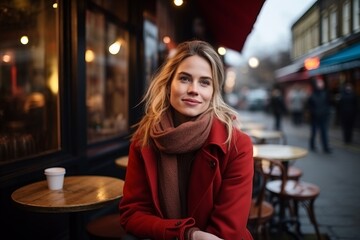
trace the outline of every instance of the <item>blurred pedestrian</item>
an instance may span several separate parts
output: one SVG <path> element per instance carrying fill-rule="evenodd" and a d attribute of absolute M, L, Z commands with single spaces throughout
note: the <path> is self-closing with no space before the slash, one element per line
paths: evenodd
<path fill-rule="evenodd" d="M 357 114 L 357 97 L 350 82 L 346 82 L 343 88 L 340 93 L 339 106 L 339 111 L 340 119 L 343 135 L 343 140 L 345 144 L 349 144 L 352 142 L 354 125 L 355 125 Z"/>
<path fill-rule="evenodd" d="M 310 140 L 309 144 L 312 151 L 316 151 L 316 141 L 317 131 L 320 131 L 320 137 L 322 145 L 322 148 L 325 153 L 332 153 L 329 147 L 328 132 L 328 128 L 331 110 L 331 100 L 329 95 L 325 88 L 324 80 L 320 77 L 317 77 L 312 80 L 313 91 L 309 98 L 307 103 L 310 117 L 311 132 L 310 133 Z"/>
<path fill-rule="evenodd" d="M 144 98 L 145 102 L 145 115 L 139 123 L 131 141 L 123 197 L 120 203 L 120 221 L 126 232 L 140 238 L 159 239 L 220 240 L 249 240 L 253 237 L 246 228 L 251 204 L 253 171 L 253 156 L 251 139 L 244 133 L 235 127 L 237 113 L 224 103 L 221 90 L 224 80 L 224 68 L 220 57 L 210 45 L 202 41 L 190 41 L 179 44 L 174 55 L 168 59 L 151 83 Z"/>
<path fill-rule="evenodd" d="M 306 96 L 305 92 L 301 89 L 299 85 L 296 85 L 289 93 L 289 111 L 290 109 L 292 121 L 295 126 L 298 126 L 302 124 L 303 120 L 304 109 L 306 101 Z"/>
<path fill-rule="evenodd" d="M 286 112 L 286 108 L 284 99 L 281 91 L 278 87 L 274 87 L 272 91 L 271 90 L 270 103 L 270 110 L 272 113 L 274 117 L 274 130 L 276 130 L 281 131 L 282 119 L 283 116 Z"/>

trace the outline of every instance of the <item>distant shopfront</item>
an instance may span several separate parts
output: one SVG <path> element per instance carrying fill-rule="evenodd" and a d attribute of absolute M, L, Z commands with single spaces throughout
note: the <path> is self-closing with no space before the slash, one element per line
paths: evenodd
<path fill-rule="evenodd" d="M 339 50 L 330 50 L 331 53 L 323 52 L 320 54 L 313 54 L 309 57 L 305 57 L 294 62 L 292 64 L 277 71 L 277 82 L 284 90 L 287 96 L 292 89 L 300 87 L 303 90 L 309 95 L 312 90 L 311 83 L 311 79 L 320 75 L 326 82 L 326 86 L 330 94 L 331 94 L 334 105 L 334 124 L 339 125 L 339 120 L 337 105 L 337 100 L 340 92 L 345 82 L 349 82 L 353 84 L 354 89 L 360 100 L 360 43 L 356 43 L 347 47 L 337 48 Z M 313 69 L 306 66 L 306 61 L 312 58 L 319 61 Z M 360 122 L 355 125 L 360 129 Z"/>
<path fill-rule="evenodd" d="M 310 70 L 310 75 L 314 76 L 315 75 L 321 75 L 333 73 L 358 68 L 360 67 L 360 44 L 355 44 L 353 45 L 340 50 L 335 53 L 328 56 L 323 57 L 320 62 L 320 66 L 316 69 Z"/>

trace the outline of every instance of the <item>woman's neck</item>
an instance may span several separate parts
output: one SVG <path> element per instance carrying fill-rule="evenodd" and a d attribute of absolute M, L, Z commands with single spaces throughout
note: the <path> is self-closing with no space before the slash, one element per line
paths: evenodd
<path fill-rule="evenodd" d="M 174 126 L 175 127 L 176 127 L 182 124 L 183 123 L 187 122 L 193 119 L 193 117 L 189 117 L 184 115 L 180 113 L 174 109 L 172 107 L 171 112 L 172 110 L 172 115 Z"/>

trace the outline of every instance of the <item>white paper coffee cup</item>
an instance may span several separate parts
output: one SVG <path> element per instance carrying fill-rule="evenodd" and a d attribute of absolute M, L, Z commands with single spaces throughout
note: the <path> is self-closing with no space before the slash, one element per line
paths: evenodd
<path fill-rule="evenodd" d="M 44 174 L 46 175 L 48 186 L 50 190 L 59 190 L 63 188 L 64 179 L 65 171 L 66 173 L 65 168 L 59 167 L 51 167 L 53 168 L 48 168 L 44 170 Z"/>

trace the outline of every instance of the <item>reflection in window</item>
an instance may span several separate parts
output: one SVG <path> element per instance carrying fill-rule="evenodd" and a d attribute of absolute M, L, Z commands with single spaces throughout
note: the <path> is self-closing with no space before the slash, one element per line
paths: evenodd
<path fill-rule="evenodd" d="M 350 13 L 350 3 L 351 2 L 347 1 L 343 3 L 342 14 L 342 34 L 344 35 L 348 35 L 350 32 L 350 22 L 351 18 Z"/>
<path fill-rule="evenodd" d="M 114 24 L 106 20 L 105 15 L 95 12 L 87 11 L 86 22 L 86 54 L 85 58 L 86 62 L 86 88 L 88 131 L 88 139 L 89 143 L 95 142 L 106 139 L 126 133 L 128 129 L 128 35 L 126 31 Z"/>
<path fill-rule="evenodd" d="M 20 1 L 2 0 L 0 4 L 0 119 L 0 164 L 59 149 L 59 125 L 58 64 L 58 41 L 59 37 L 58 24 L 58 6 L 56 2 L 44 0 L 30 1 Z"/>
<path fill-rule="evenodd" d="M 330 14 L 330 40 L 334 40 L 337 36 L 337 14 L 336 9 L 333 9 Z"/>
<path fill-rule="evenodd" d="M 158 67 L 158 37 L 157 39 L 158 34 L 158 30 L 155 24 L 149 20 L 146 19 L 144 22 L 144 34 L 145 56 L 145 68 L 146 84 L 149 85 L 151 80 L 151 78 L 154 73 Z"/>
<path fill-rule="evenodd" d="M 92 0 L 93 2 L 110 12 L 118 18 L 123 21 L 127 21 L 128 19 L 128 11 L 127 13 L 128 7 L 128 0 Z"/>
<path fill-rule="evenodd" d="M 360 0 L 353 0 L 353 31 L 357 32 L 360 28 Z"/>
<path fill-rule="evenodd" d="M 322 20 L 322 43 L 324 44 L 328 42 L 329 40 L 329 19 L 327 15 L 323 15 Z"/>

